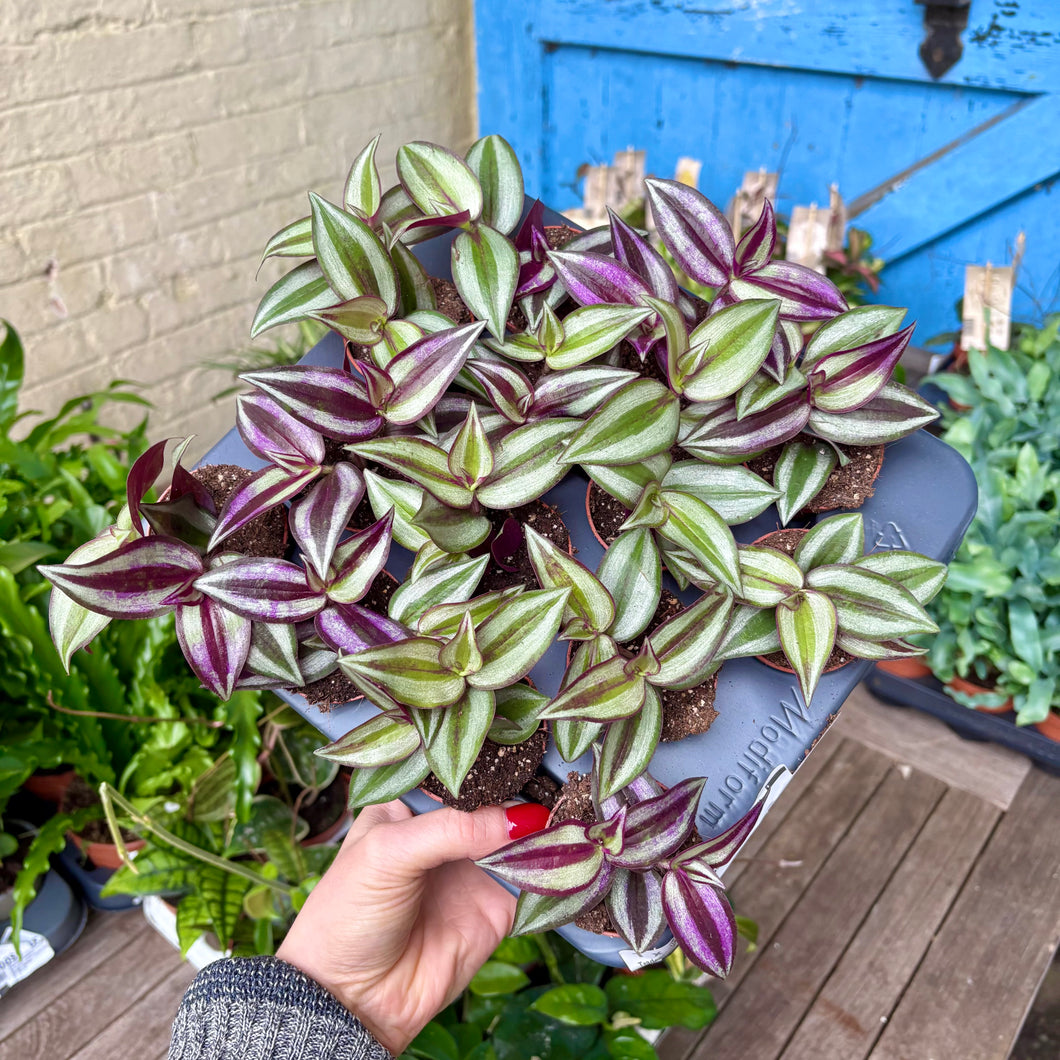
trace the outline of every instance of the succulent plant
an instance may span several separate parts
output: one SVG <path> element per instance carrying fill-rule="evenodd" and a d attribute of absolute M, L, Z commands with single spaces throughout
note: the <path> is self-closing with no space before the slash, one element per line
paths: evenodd
<path fill-rule="evenodd" d="M 342 365 L 281 367 L 249 372 L 237 415 L 238 433 L 261 465 L 221 504 L 175 452 L 165 494 L 165 442 L 152 447 L 133 467 L 119 523 L 63 564 L 42 568 L 53 584 L 52 631 L 66 661 L 113 618 L 175 613 L 182 648 L 201 683 L 224 697 L 243 687 L 300 690 L 329 677 L 379 710 L 320 754 L 355 768 L 349 796 L 357 806 L 401 796 L 432 775 L 453 798 L 461 797 L 484 747 L 543 747 L 543 724 L 569 761 L 596 744 L 597 823 L 570 824 L 486 863 L 501 876 L 526 885 L 519 925 L 559 924 L 606 893 L 615 924 L 642 950 L 668 923 L 703 966 L 721 975 L 732 961 L 732 918 L 713 872 L 731 856 L 762 808 L 717 839 L 684 850 L 702 783 L 687 780 L 664 795 L 645 774 L 659 739 L 663 695 L 700 686 L 730 658 L 784 650 L 808 700 L 833 643 L 852 656 L 882 658 L 917 650 L 903 638 L 932 628 L 921 607 L 937 588 L 941 566 L 909 552 L 864 556 L 860 518 L 827 519 L 808 533 L 793 558 L 771 548 L 738 546 L 731 528 L 777 505 L 783 523 L 793 517 L 845 457 L 840 447 L 894 441 L 933 417 L 930 407 L 889 377 L 910 333 L 890 307 L 850 309 L 825 277 L 772 258 L 775 234 L 770 208 L 737 245 L 718 211 L 697 193 L 669 181 L 648 182 L 660 238 L 688 275 L 716 293 L 708 302 L 681 291 L 660 252 L 621 219 L 565 242 L 547 232 L 540 203 L 524 208 L 522 176 L 510 145 L 487 135 L 462 158 L 438 145 L 412 142 L 397 151 L 398 185 L 383 190 L 371 142 L 352 165 L 340 205 L 311 195 L 309 213 L 270 238 L 263 257 L 304 258 L 262 297 L 252 332 L 307 318 L 327 325 L 345 344 Z M 596 572 L 534 527 L 528 510 L 578 465 L 631 513 Z M 453 230 L 450 272 L 472 323 L 458 323 L 438 310 L 435 287 L 410 247 Z M 555 696 L 530 687 L 526 676 L 558 638 L 570 646 L 568 666 Z M 700 597 L 651 630 L 665 571 Z M 258 556 L 244 543 L 250 531 L 273 517 L 286 525 L 289 543 Z M 772 486 L 741 463 L 782 444 Z M 556 881 L 542 868 L 557 834 Z"/>

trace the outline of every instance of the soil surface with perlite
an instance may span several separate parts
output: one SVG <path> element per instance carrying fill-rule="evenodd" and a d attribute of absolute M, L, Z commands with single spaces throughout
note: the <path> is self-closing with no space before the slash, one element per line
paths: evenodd
<path fill-rule="evenodd" d="M 492 521 L 496 532 L 500 532 L 503 525 L 510 516 L 522 526 L 528 526 L 567 553 L 571 547 L 570 535 L 557 507 L 540 500 L 535 500 L 526 505 L 507 511 L 486 510 L 484 514 Z M 537 587 L 538 581 L 525 541 L 525 534 L 511 555 L 503 556 L 504 567 L 492 555 L 476 592 L 482 594 L 521 585 L 531 588 Z"/>
<path fill-rule="evenodd" d="M 249 557 L 278 558 L 284 556 L 287 540 L 287 508 L 281 505 L 258 516 L 224 539 L 224 547 Z M 219 514 L 234 493 L 252 477 L 253 472 L 236 465 L 221 464 L 201 466 L 191 473 L 209 491 Z"/>

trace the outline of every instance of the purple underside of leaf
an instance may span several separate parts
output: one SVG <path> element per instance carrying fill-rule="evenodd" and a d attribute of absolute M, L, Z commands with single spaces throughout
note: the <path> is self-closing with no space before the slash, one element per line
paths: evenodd
<path fill-rule="evenodd" d="M 184 593 L 204 568 L 199 552 L 187 544 L 172 538 L 153 536 L 131 540 L 100 559 L 85 564 L 46 566 L 39 567 L 40 572 L 74 601 L 94 612 L 114 618 L 135 618 L 156 617 L 171 612 L 174 597 Z"/>
<path fill-rule="evenodd" d="M 502 525 L 500 530 L 493 539 L 490 546 L 493 557 L 500 566 L 506 571 L 513 572 L 517 569 L 517 565 L 512 565 L 508 561 L 514 557 L 522 544 L 524 537 L 521 524 L 514 517 L 508 517 Z"/>
<path fill-rule="evenodd" d="M 912 335 L 915 324 L 897 333 L 873 340 L 852 350 L 838 352 L 823 358 L 814 365 L 809 377 L 812 392 L 827 394 L 860 385 L 852 402 L 827 411 L 843 414 L 861 407 L 874 398 L 889 380 Z"/>
<path fill-rule="evenodd" d="M 550 259 L 561 281 L 573 299 L 581 305 L 610 304 L 633 305 L 644 305 L 643 299 L 652 296 L 652 291 L 642 279 L 621 263 L 604 255 L 592 252 L 550 252 Z"/>
<path fill-rule="evenodd" d="M 335 549 L 326 590 L 330 599 L 340 603 L 355 603 L 367 593 L 376 577 L 385 565 L 391 548 L 394 510 L 390 509 L 383 517 L 368 527 L 354 534 Z"/>
<path fill-rule="evenodd" d="M 735 952 L 736 934 L 735 918 L 724 894 L 712 885 L 693 881 L 684 871 L 678 869 L 667 872 L 663 884 L 663 901 L 666 918 L 684 953 L 697 967 L 711 975 L 724 978 L 731 968 Z"/>
<path fill-rule="evenodd" d="M 307 495 L 292 506 L 289 516 L 291 533 L 307 561 L 321 578 L 326 578 L 331 559 L 340 536 L 350 520 L 365 491 L 364 479 L 359 469 L 350 462 L 340 461 L 311 488 Z"/>
<path fill-rule="evenodd" d="M 502 879 L 524 890 L 539 894 L 559 896 L 571 895 L 592 882 L 600 871 L 603 855 L 601 847 L 587 838 L 584 823 L 569 819 L 511 844 L 475 862 Z"/>
<path fill-rule="evenodd" d="M 688 851 L 687 857 L 700 859 L 715 868 L 722 868 L 728 864 L 750 836 L 762 814 L 769 788 L 763 788 L 750 810 L 727 830 Z M 682 861 L 684 856 L 679 856 L 676 861 Z"/>
<path fill-rule="evenodd" d="M 251 642 L 252 624 L 250 620 L 229 611 L 208 598 L 202 598 L 198 603 L 179 606 L 176 613 L 176 631 L 181 649 L 193 671 L 207 689 L 222 699 L 229 698 L 246 661 Z"/>
<path fill-rule="evenodd" d="M 795 392 L 769 408 L 738 420 L 734 401 L 730 400 L 716 413 L 712 415 L 685 440 L 695 445 L 701 442 L 703 447 L 725 456 L 752 455 L 794 438 L 805 426 L 810 416 L 810 406 L 805 393 Z"/>
<path fill-rule="evenodd" d="M 638 803 L 627 812 L 624 835 L 625 843 L 622 853 L 610 859 L 623 868 L 644 869 L 668 857 L 680 848 L 692 830 L 701 794 L 706 781 L 703 776 L 685 779 L 661 795 Z"/>
<path fill-rule="evenodd" d="M 544 226 L 544 205 L 540 199 L 535 199 L 523 220 L 513 239 L 516 250 L 529 252 L 532 248 L 533 232 L 542 231 Z"/>
<path fill-rule="evenodd" d="M 635 372 L 603 365 L 590 365 L 547 374 L 536 385 L 531 413 L 533 417 L 586 415 L 638 376 Z"/>
<path fill-rule="evenodd" d="M 803 321 L 827 320 L 848 308 L 845 298 L 827 277 L 805 266 L 786 261 L 772 261 L 742 278 L 771 295 L 785 300 L 781 313 L 782 318 Z"/>
<path fill-rule="evenodd" d="M 465 369 L 484 387 L 492 406 L 508 418 L 519 417 L 521 413 L 520 404 L 527 396 L 533 394 L 533 388 L 528 378 L 513 366 L 498 362 L 471 360 L 465 363 Z"/>
<path fill-rule="evenodd" d="M 783 327 L 778 327 L 769 351 L 761 368 L 777 382 L 783 381 L 790 366 L 794 364 L 798 356 L 799 351 L 793 348 Z"/>
<path fill-rule="evenodd" d="M 274 369 L 247 373 L 240 377 L 273 398 L 296 419 L 336 441 L 353 442 L 370 438 L 380 430 L 383 421 L 369 401 L 363 384 L 349 376 L 342 368 L 329 368 L 304 365 L 295 365 Z"/>
<path fill-rule="evenodd" d="M 427 226 L 436 226 L 457 228 L 467 223 L 470 219 L 470 213 L 467 209 L 452 213 L 427 215 L 410 221 L 403 226 L 403 230 L 412 230 Z"/>
<path fill-rule="evenodd" d="M 770 201 L 766 197 L 758 219 L 742 236 L 736 251 L 736 274 L 741 276 L 763 266 L 771 260 L 776 247 L 776 226 L 774 210 Z"/>
<path fill-rule="evenodd" d="M 326 601 L 325 594 L 308 586 L 304 569 L 285 560 L 252 557 L 235 560 L 202 574 L 194 583 L 195 588 L 235 612 L 257 620 L 275 622 L 296 622 L 315 616 L 323 607 Z"/>
<path fill-rule="evenodd" d="M 315 616 L 314 623 L 316 632 L 330 647 L 345 654 L 354 654 L 365 649 L 384 646 L 409 637 L 411 633 L 406 627 L 384 615 L 355 604 L 341 604 L 331 603 Z"/>
<path fill-rule="evenodd" d="M 283 503 L 297 494 L 320 473 L 321 468 L 316 466 L 295 473 L 278 466 L 269 466 L 255 473 L 231 495 L 218 520 L 209 544 L 210 550 L 214 549 L 229 536 L 254 519 Z"/>
<path fill-rule="evenodd" d="M 519 271 L 515 296 L 519 298 L 545 291 L 555 282 L 556 274 L 554 267 L 547 257 L 548 243 L 542 239 L 544 246 L 543 253 L 538 250 L 539 243 L 535 238 L 535 247 L 533 255 L 528 260 L 521 263 Z"/>
<path fill-rule="evenodd" d="M 687 275 L 710 287 L 718 287 L 725 283 L 732 271 L 735 249 L 732 231 L 721 212 L 697 190 L 674 180 L 649 180 L 647 187 L 658 234 Z"/>
<path fill-rule="evenodd" d="M 128 476 L 126 486 L 127 501 L 132 524 L 140 534 L 147 534 L 149 525 L 139 512 L 139 504 L 155 483 L 164 466 L 165 448 L 170 439 L 164 439 L 150 447 L 134 461 Z"/>
<path fill-rule="evenodd" d="M 283 409 L 281 405 L 263 393 L 242 394 L 237 400 L 237 428 L 241 437 L 250 450 L 262 458 L 292 469 L 304 466 L 321 464 L 325 457 L 324 439 L 319 432 L 296 419 Z"/>
<path fill-rule="evenodd" d="M 199 510 L 211 516 L 216 516 L 217 508 L 212 495 L 201 482 L 178 462 L 174 467 L 172 480 L 167 499 L 172 502 L 180 501 L 186 497 L 191 499 Z"/>
<path fill-rule="evenodd" d="M 518 933 L 547 931 L 572 922 L 583 913 L 595 907 L 606 895 L 612 883 L 613 873 L 605 861 L 595 878 L 583 888 L 571 895 L 561 897 L 541 895 L 524 890 L 518 901 L 515 928 Z"/>

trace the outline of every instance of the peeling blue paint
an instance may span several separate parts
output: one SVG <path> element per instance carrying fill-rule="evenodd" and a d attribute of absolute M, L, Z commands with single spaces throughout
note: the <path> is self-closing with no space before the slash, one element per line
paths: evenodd
<path fill-rule="evenodd" d="M 886 273 L 880 300 L 910 305 L 922 324 L 917 338 L 954 328 L 965 262 L 1006 261 L 1007 249 L 1021 226 L 1029 237 L 1015 307 L 1018 316 L 1060 309 L 1056 270 L 1060 255 L 1060 218 L 1046 189 L 1060 171 L 1060 39 L 1060 4 L 1020 5 L 1013 0 L 973 0 L 962 60 L 937 84 L 928 78 L 916 53 L 924 34 L 922 6 L 896 0 L 722 0 L 478 0 L 477 15 L 480 127 L 507 135 L 523 160 L 529 188 L 562 209 L 581 198 L 577 173 L 583 164 L 610 161 L 616 149 L 645 147 L 649 172 L 669 175 L 681 154 L 702 158 L 701 188 L 724 203 L 750 168 L 782 169 L 779 208 L 826 199 L 828 184 L 835 179 L 848 202 L 1000 114 L 997 126 L 922 170 L 856 221 L 874 233 L 881 256 L 902 255 Z M 1016 115 L 1005 113 L 1019 100 L 1029 101 Z"/>

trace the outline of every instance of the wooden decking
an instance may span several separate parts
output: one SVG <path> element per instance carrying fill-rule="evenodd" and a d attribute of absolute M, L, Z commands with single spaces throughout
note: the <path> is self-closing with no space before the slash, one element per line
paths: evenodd
<path fill-rule="evenodd" d="M 759 922 L 758 950 L 740 955 L 730 980 L 713 985 L 720 1016 L 706 1034 L 670 1031 L 657 1046 L 664 1060 L 1000 1060 L 1007 1056 L 1060 938 L 1060 780 L 1031 767 L 1026 759 L 990 745 L 962 741 L 944 726 L 916 712 L 883 706 L 859 688 L 726 877 L 735 908 Z M 135 912 L 94 915 L 78 944 L 0 1001 L 0 1060 L 108 1060 L 115 1056 L 159 1060 L 167 1050 L 170 1021 L 193 970 Z"/>

